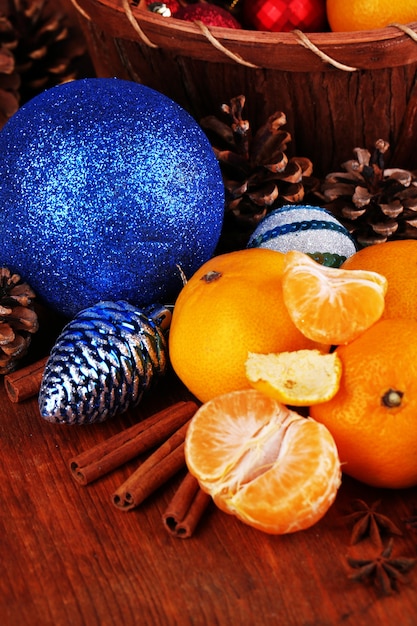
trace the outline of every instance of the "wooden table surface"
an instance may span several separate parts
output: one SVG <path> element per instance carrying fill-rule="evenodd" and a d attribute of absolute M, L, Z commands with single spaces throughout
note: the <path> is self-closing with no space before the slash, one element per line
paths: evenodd
<path fill-rule="evenodd" d="M 139 461 L 134 461 L 88 486 L 79 485 L 69 473 L 68 459 L 158 410 L 187 397 L 186 392 L 170 373 L 142 402 L 134 411 L 101 425 L 81 426 L 52 425 L 40 418 L 36 397 L 13 405 L 0 382 L 0 436 L 2 467 L 1 490 L 1 535 L 0 626 L 213 626 L 217 624 L 235 626 L 293 626 L 378 625 L 415 626 L 417 622 L 417 566 L 408 573 L 396 592 L 389 596 L 382 596 L 375 587 L 351 580 L 352 570 L 346 559 L 347 555 L 369 557 L 376 551 L 367 539 L 354 546 L 350 545 L 351 525 L 343 517 L 352 510 L 353 499 L 361 498 L 370 504 L 380 499 L 379 511 L 388 515 L 404 533 L 394 538 L 393 555 L 417 557 L 417 531 L 403 522 L 417 511 L 417 490 L 389 491 L 372 489 L 345 477 L 336 502 L 324 518 L 311 529 L 286 536 L 271 536 L 255 530 L 211 506 L 192 537 L 181 539 L 171 536 L 163 526 L 162 515 L 181 478 L 179 474 L 136 509 L 124 513 L 111 503 L 111 494 L 131 473 Z"/>

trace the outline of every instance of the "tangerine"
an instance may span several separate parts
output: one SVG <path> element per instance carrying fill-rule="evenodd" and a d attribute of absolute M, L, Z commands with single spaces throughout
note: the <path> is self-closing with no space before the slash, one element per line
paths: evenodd
<path fill-rule="evenodd" d="M 248 358 L 245 364 L 248 380 L 254 388 L 283 403 L 293 406 L 309 406 L 328 400 L 336 394 L 339 387 L 342 370 L 341 362 L 336 352 L 328 353 L 322 353 L 317 350 L 297 350 L 299 351 L 265 354 L 249 353 Z"/>
<path fill-rule="evenodd" d="M 203 402 L 227 392 L 251 387 L 245 371 L 245 362 L 249 352 L 267 353 L 308 348 L 326 348 L 307 338 L 299 331 L 291 320 L 283 300 L 282 285 L 284 253 L 267 249 L 255 248 L 226 253 L 209 260 L 194 274 L 181 291 L 174 306 L 169 335 L 169 353 L 172 366 L 179 378 L 197 398 Z"/>
<path fill-rule="evenodd" d="M 417 11 L 417 0 L 407 0 L 403 2 L 393 2 L 390 0 L 351 0 L 347 3 L 346 0 L 327 0 L 327 16 L 331 30 L 340 32 L 378 29 L 386 27 L 393 23 L 407 24 L 416 21 Z"/>
<path fill-rule="evenodd" d="M 340 484 L 341 472 L 337 449 L 333 438 L 326 427 L 312 419 L 303 417 L 275 400 L 254 389 L 248 389 L 223 394 L 202 405 L 193 416 L 187 431 L 185 443 L 185 456 L 188 469 L 197 479 L 202 489 L 211 495 L 216 505 L 223 511 L 234 515 L 244 523 L 270 534 L 285 534 L 308 528 L 322 518 L 334 501 Z"/>
<path fill-rule="evenodd" d="M 345 473 L 363 482 L 377 487 L 392 488 L 402 488 L 417 485 L 417 320 L 392 319 L 379 321 L 355 340 L 344 346 L 337 347 L 336 351 L 342 362 L 343 372 L 338 392 L 330 401 L 310 407 L 310 416 L 327 426 L 336 442 Z"/>
<path fill-rule="evenodd" d="M 394 318 L 417 319 L 417 240 L 395 240 L 366 247 L 354 254 L 342 264 L 343 269 L 359 269 L 377 272 L 386 277 L 388 284 L 385 300 L 385 304 L 382 319 Z"/>
<path fill-rule="evenodd" d="M 384 298 L 387 288 L 387 279 L 376 272 L 361 270 L 352 270 L 327 267 L 315 261 L 308 255 L 299 251 L 290 251 L 285 256 L 282 288 L 284 301 L 293 322 L 300 331 L 313 341 L 337 345 L 351 341 L 380 318 L 383 312 L 385 303 Z"/>

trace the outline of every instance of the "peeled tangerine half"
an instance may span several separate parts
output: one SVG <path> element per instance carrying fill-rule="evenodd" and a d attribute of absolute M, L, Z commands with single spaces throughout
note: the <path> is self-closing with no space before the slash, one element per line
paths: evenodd
<path fill-rule="evenodd" d="M 219 396 L 202 405 L 192 418 L 187 432 L 185 444 L 185 458 L 189 470 L 197 479 L 202 489 L 211 495 L 216 505 L 224 511 L 235 516 L 245 523 L 267 533 L 274 534 L 285 534 L 308 528 L 322 518 L 334 501 L 341 481 L 341 467 L 334 439 L 326 427 L 310 418 L 305 418 L 273 399 L 254 389 L 247 389 L 232 392 Z"/>
<path fill-rule="evenodd" d="M 377 272 L 362 270 L 346 270 L 324 266 L 315 261 L 307 254 L 297 251 L 292 251 L 285 254 L 282 286 L 284 303 L 295 326 L 309 339 L 326 344 L 338 345 L 348 343 L 354 339 L 380 319 L 384 310 L 388 280 Z"/>
<path fill-rule="evenodd" d="M 338 392 L 342 373 L 342 363 L 337 353 L 322 353 L 318 350 L 309 349 L 267 354 L 249 353 L 245 365 L 247 378 L 254 388 L 283 403 L 295 406 L 309 406 L 330 400 Z"/>

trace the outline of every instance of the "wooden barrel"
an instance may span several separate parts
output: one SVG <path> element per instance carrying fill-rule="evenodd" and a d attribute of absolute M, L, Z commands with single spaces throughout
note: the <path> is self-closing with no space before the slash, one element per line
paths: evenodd
<path fill-rule="evenodd" d="M 286 129 L 293 135 L 287 154 L 308 157 L 313 161 L 315 176 L 322 176 L 352 157 L 354 147 L 373 148 L 375 141 L 381 138 L 390 143 L 387 165 L 417 169 L 417 152 L 414 146 L 417 133 L 417 23 L 390 26 L 380 30 L 340 33 L 275 33 L 205 26 L 199 22 L 188 22 L 160 16 L 147 10 L 142 2 L 136 8 L 126 0 L 70 0 L 78 12 L 96 74 L 100 76 L 111 76 L 140 82 L 165 94 L 189 111 L 197 121 L 204 116 L 219 113 L 222 104 L 243 93 L 246 97 L 245 113 L 254 129 L 266 121 L 267 117 L 279 109 L 287 115 Z"/>

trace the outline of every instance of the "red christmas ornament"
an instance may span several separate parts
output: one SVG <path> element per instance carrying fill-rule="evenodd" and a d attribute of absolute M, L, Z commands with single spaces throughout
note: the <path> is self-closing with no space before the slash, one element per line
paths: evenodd
<path fill-rule="evenodd" d="M 198 4 L 189 5 L 185 7 L 181 7 L 174 15 L 175 19 L 180 19 L 192 22 L 198 20 L 208 26 L 212 26 L 238 29 L 242 28 L 240 23 L 226 10 L 215 5 L 198 3 Z"/>
<path fill-rule="evenodd" d="M 258 30 L 276 32 L 287 32 L 295 29 L 299 29 L 305 32 L 322 32 L 328 30 L 326 11 L 326 0 L 244 0 L 243 9 L 243 13 L 245 24 L 249 27 Z"/>

